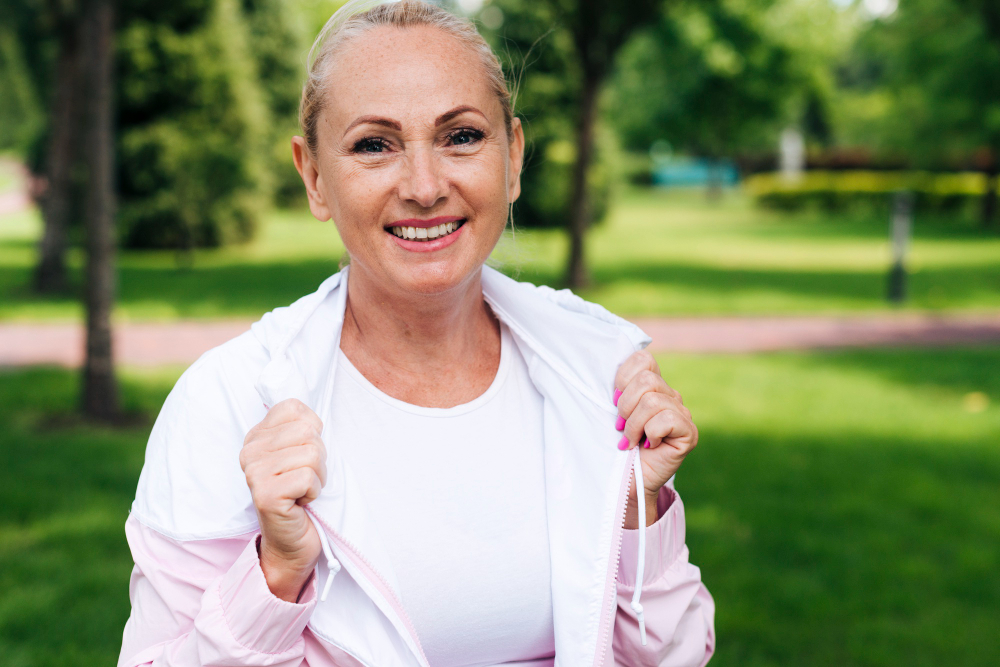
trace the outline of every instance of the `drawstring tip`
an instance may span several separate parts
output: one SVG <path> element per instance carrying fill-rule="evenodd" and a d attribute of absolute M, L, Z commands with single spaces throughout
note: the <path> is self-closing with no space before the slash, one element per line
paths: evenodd
<path fill-rule="evenodd" d="M 644 618 L 643 606 L 637 602 L 633 602 L 631 606 L 636 615 L 640 632 L 640 638 L 642 646 L 647 646 L 647 641 L 646 630 Z"/>
<path fill-rule="evenodd" d="M 320 597 L 320 602 L 325 602 L 327 598 L 335 576 L 340 571 L 341 567 L 339 561 L 335 560 L 328 563 L 330 569 Z"/>

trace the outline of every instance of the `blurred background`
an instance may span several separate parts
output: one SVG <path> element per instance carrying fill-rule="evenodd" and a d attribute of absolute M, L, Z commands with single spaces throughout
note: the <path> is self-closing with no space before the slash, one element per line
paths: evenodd
<path fill-rule="evenodd" d="M 988 0 L 458 0 L 446 6 L 475 20 L 503 60 L 530 143 L 521 200 L 491 263 L 521 280 L 566 287 L 640 324 L 649 332 L 666 380 L 682 392 L 701 430 L 701 443 L 677 479 L 687 507 L 691 556 L 717 601 L 718 665 L 1000 665 L 1000 382 L 1000 2 Z M 152 421 L 176 378 L 201 352 L 243 331 L 265 312 L 314 290 L 340 263 L 344 251 L 333 224 L 312 219 L 290 153 L 308 45 L 339 2 L 319 0 L 0 0 L 0 666 L 114 664 L 129 611 L 128 578 L 132 563 L 123 530 Z"/>

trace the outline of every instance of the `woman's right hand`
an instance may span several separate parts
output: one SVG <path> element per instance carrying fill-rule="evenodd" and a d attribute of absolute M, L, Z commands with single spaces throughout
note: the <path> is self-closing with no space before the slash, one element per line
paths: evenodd
<path fill-rule="evenodd" d="M 261 567 L 270 590 L 275 596 L 290 602 L 295 602 L 316 565 L 321 552 L 321 542 L 313 524 L 303 507 L 318 497 L 326 481 L 326 450 L 321 438 L 322 422 L 310 408 L 296 399 L 288 399 L 273 406 L 261 422 L 248 432 L 239 458 L 253 499 L 261 530 L 259 553 Z"/>

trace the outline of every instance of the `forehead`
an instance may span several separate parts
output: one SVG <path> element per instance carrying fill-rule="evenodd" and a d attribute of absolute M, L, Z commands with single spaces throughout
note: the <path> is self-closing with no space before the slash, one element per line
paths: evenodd
<path fill-rule="evenodd" d="M 419 124 L 459 105 L 474 105 L 495 121 L 502 116 L 502 111 L 475 51 L 457 38 L 438 28 L 427 26 L 415 26 L 406 28 L 384 27 L 373 28 L 347 41 L 341 48 L 328 75 L 331 93 L 325 104 L 328 122 L 335 127 L 344 127 L 358 116 L 371 114 L 390 117 Z"/>

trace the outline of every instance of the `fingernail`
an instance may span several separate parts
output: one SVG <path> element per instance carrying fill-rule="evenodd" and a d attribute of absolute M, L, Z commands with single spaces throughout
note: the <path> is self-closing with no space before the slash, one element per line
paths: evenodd
<path fill-rule="evenodd" d="M 617 406 L 619 398 L 620 398 L 622 394 L 622 390 L 616 388 L 614 392 L 613 399 L 613 403 L 616 407 Z"/>
<path fill-rule="evenodd" d="M 616 420 L 615 429 L 622 432 L 625 426 L 626 422 L 625 418 L 619 415 Z"/>
<path fill-rule="evenodd" d="M 650 446 L 649 442 L 647 441 L 644 446 L 644 448 L 649 448 Z"/>
<path fill-rule="evenodd" d="M 618 449 L 623 451 L 627 449 L 629 445 L 629 441 L 627 436 L 623 436 L 621 440 L 619 441 L 618 445 Z"/>

